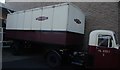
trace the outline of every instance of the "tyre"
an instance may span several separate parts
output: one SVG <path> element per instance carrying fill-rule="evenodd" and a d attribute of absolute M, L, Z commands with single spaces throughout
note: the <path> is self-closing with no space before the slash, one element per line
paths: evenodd
<path fill-rule="evenodd" d="M 21 54 L 22 46 L 19 42 L 14 42 L 11 46 L 11 51 L 13 55 L 20 55 Z"/>
<path fill-rule="evenodd" d="M 57 68 L 61 66 L 61 56 L 56 52 L 49 52 L 47 55 L 46 60 L 48 65 L 53 68 Z"/>

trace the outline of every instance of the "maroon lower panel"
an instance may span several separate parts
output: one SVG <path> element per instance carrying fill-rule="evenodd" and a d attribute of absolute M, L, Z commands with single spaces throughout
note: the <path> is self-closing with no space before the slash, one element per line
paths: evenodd
<path fill-rule="evenodd" d="M 23 40 L 31 41 L 38 42 L 42 42 L 52 44 L 64 45 L 64 46 L 68 45 L 72 45 L 77 46 L 83 45 L 84 36 L 85 35 L 76 33 L 61 31 L 34 31 L 30 30 L 32 31 L 28 30 L 30 31 L 26 30 L 6 30 L 6 32 L 5 37 L 10 39 Z"/>
<path fill-rule="evenodd" d="M 110 48 L 106 48 L 102 46 L 97 47 L 99 46 L 89 46 L 89 53 L 92 57 L 93 55 L 93 62 L 94 68 L 111 68 L 115 70 L 118 69 L 120 70 L 120 49 Z"/>

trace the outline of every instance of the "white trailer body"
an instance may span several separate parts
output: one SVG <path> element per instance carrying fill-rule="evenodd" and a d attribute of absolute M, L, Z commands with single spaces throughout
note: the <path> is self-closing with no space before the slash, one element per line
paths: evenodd
<path fill-rule="evenodd" d="M 77 7 L 72 4 L 64 3 L 62 4 L 60 4 L 49 6 L 37 8 L 32 9 L 28 10 L 21 11 L 15 12 L 11 14 L 8 14 L 7 19 L 7 24 L 6 28 L 12 30 L 42 30 L 57 31 L 66 31 L 78 33 L 84 34 L 84 27 L 85 21 L 85 17 L 81 10 Z"/>

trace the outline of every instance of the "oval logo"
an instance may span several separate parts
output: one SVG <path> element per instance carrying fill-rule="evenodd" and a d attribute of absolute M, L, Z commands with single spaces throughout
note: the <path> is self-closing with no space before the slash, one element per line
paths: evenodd
<path fill-rule="evenodd" d="M 41 21 L 47 20 L 48 18 L 49 17 L 41 16 L 39 17 L 37 17 L 36 20 Z"/>
<path fill-rule="evenodd" d="M 77 24 L 81 24 L 81 21 L 78 19 L 74 19 L 74 20 Z"/>

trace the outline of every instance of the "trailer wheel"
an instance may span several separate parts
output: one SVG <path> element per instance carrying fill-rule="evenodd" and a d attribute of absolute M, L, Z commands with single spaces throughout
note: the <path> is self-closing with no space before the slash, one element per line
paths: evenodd
<path fill-rule="evenodd" d="M 56 52 L 52 52 L 54 51 L 50 52 L 47 54 L 47 55 L 46 59 L 47 63 L 50 67 L 55 68 L 60 67 L 61 63 L 61 56 Z"/>
<path fill-rule="evenodd" d="M 21 49 L 21 44 L 18 42 L 14 42 L 11 46 L 11 51 L 13 55 L 20 55 L 21 51 L 22 47 Z"/>

